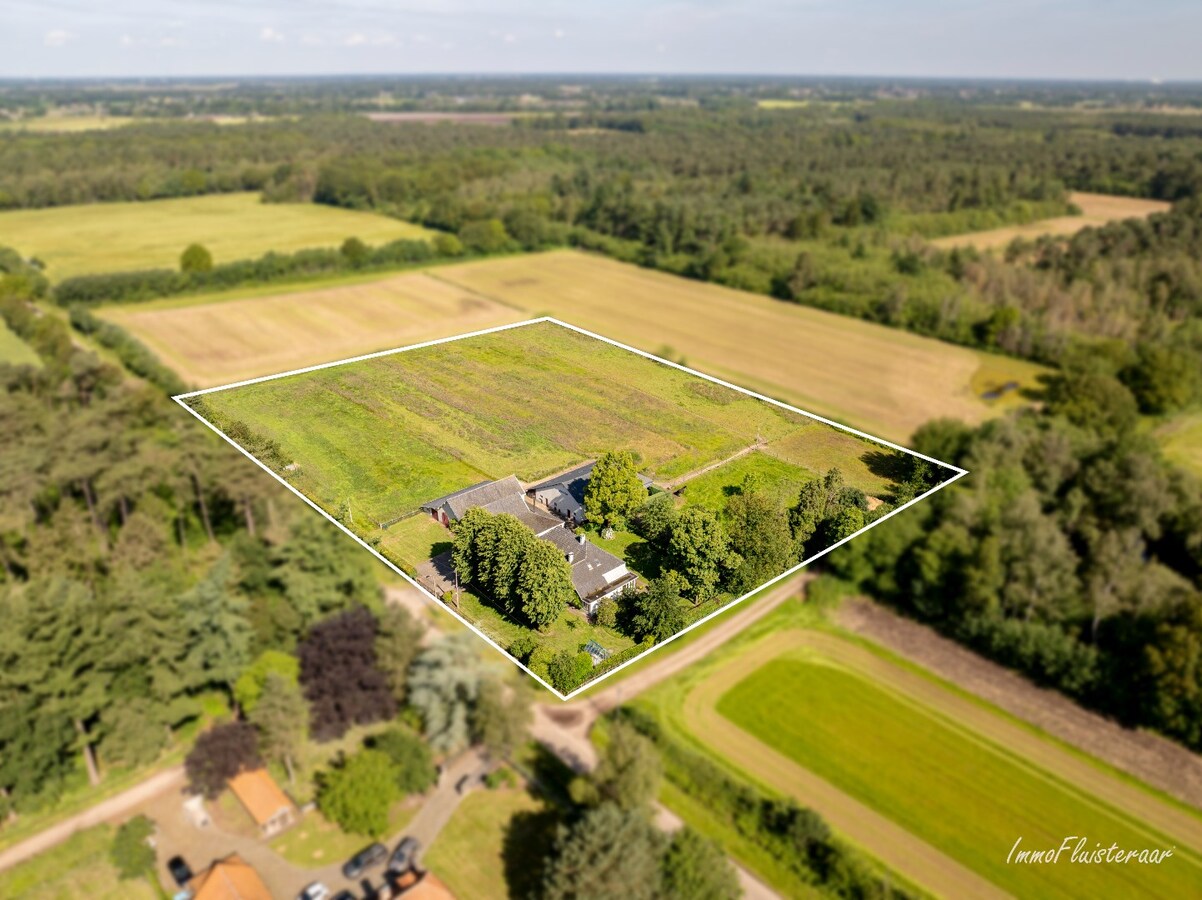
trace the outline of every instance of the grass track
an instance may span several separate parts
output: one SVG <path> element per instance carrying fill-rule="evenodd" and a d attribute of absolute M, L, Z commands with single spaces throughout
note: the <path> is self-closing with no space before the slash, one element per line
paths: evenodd
<path fill-rule="evenodd" d="M 574 251 L 553 252 L 430 269 L 432 275 L 506 303 L 521 306 L 536 315 L 547 314 L 654 353 L 685 354 L 690 365 L 717 376 L 890 439 L 904 441 L 920 424 L 945 415 L 976 424 L 995 412 L 974 393 L 973 378 L 984 364 L 997 373 L 1010 361 L 849 317 L 649 270 Z M 1006 377 L 1033 387 L 1030 364 L 1018 363 Z"/>
<path fill-rule="evenodd" d="M 425 228 L 383 216 L 313 204 L 264 204 L 256 193 L 236 193 L 179 199 L 95 204 L 0 212 L 0 245 L 12 246 L 27 257 L 37 257 L 47 264 L 47 274 L 54 282 L 75 275 L 150 268 L 176 268 L 183 249 L 192 242 L 204 243 L 218 263 L 257 257 L 269 251 L 284 252 L 323 246 L 338 246 L 346 238 L 354 235 L 369 243 L 381 243 L 402 238 L 424 238 L 431 234 Z"/>
<path fill-rule="evenodd" d="M 1199 819 L 982 706 L 948 691 L 931 678 L 897 666 L 855 644 L 829 634 L 784 630 L 761 640 L 706 676 L 685 700 L 683 715 L 689 731 L 706 736 L 706 743 L 769 784 L 813 805 L 854 842 L 919 883 L 948 896 L 965 896 L 966 886 L 940 885 L 931 879 L 960 878 L 968 867 L 1018 895 L 1077 896 L 1189 895 L 1202 889 L 1202 867 L 1190 849 L 1202 845 Z M 1178 845 L 1177 857 L 1160 867 L 1006 867 L 1004 857 L 1020 833 L 1026 846 L 1058 845 L 1064 835 L 1079 834 L 1129 847 Z M 954 865 L 913 864 L 915 833 Z M 787 699 L 790 717 L 783 720 L 778 713 Z M 736 727 L 722 712 L 760 735 Z"/>
<path fill-rule="evenodd" d="M 74 900 L 85 897 L 101 900 L 155 900 L 159 895 L 146 879 L 120 881 L 108 855 L 114 831 L 111 825 L 100 825 L 77 833 L 58 846 L 0 874 L 0 896 L 10 900 Z"/>

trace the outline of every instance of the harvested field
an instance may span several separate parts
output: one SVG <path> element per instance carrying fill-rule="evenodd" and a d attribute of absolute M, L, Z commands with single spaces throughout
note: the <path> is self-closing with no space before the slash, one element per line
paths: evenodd
<path fill-rule="evenodd" d="M 944 896 L 1187 896 L 1202 890 L 1202 821 L 976 701 L 953 692 L 921 672 L 906 669 L 838 636 L 809 630 L 785 630 L 766 635 L 711 666 L 683 696 L 682 722 L 691 734 L 705 735 L 706 744 L 754 778 L 815 808 L 849 839 L 917 884 Z M 1066 835 L 1087 835 L 1089 848 L 1116 842 L 1123 848 L 1176 847 L 1174 857 L 1161 866 L 1006 866 L 1006 854 L 1020 835 L 1026 848 L 1058 847 Z"/>
<path fill-rule="evenodd" d="M 384 123 L 407 123 L 434 124 L 446 122 L 460 124 L 472 124 L 494 126 L 507 126 L 515 119 L 529 117 L 531 113 L 480 112 L 457 112 L 411 111 L 409 112 L 372 112 L 364 114 L 371 120 Z"/>
<path fill-rule="evenodd" d="M 931 244 L 938 247 L 972 246 L 982 250 L 1002 249 L 1016 237 L 1030 240 L 1045 235 L 1071 235 L 1085 227 L 1100 226 L 1113 221 L 1129 218 L 1145 218 L 1154 213 L 1167 211 L 1172 205 L 1168 202 L 1138 198 L 1079 192 L 1070 192 L 1070 201 L 1082 209 L 1080 216 L 1062 216 L 1019 225 L 968 234 L 957 235 L 931 240 Z"/>
<path fill-rule="evenodd" d="M 380 523 L 412 511 L 422 502 L 481 481 L 515 474 L 526 483 L 620 447 L 634 451 L 642 471 L 657 479 L 672 479 L 728 457 L 761 439 L 768 444 L 813 428 L 812 420 L 551 323 L 534 324 L 202 395 L 200 402 L 219 421 L 241 421 L 257 433 L 278 442 L 282 455 L 299 466 L 288 478 L 321 506 L 334 511 L 344 502 Z M 851 469 L 864 453 L 894 450 L 854 438 L 843 451 L 843 465 Z M 411 566 L 424 560 L 401 559 Z"/>
<path fill-rule="evenodd" d="M 904 442 L 920 424 L 947 415 L 974 424 L 996 413 L 973 392 L 973 378 L 983 365 L 1000 374 L 1007 360 L 859 320 L 571 251 L 557 251 L 433 269 L 431 275 L 539 315 L 548 314 L 651 352 L 675 358 L 683 354 L 690 366 L 884 437 Z M 1031 386 L 1030 365 L 1019 364 L 1013 379 Z"/>
<path fill-rule="evenodd" d="M 37 257 L 47 264 L 47 274 L 54 282 L 76 275 L 151 268 L 178 268 L 180 253 L 194 241 L 208 247 L 216 263 L 258 257 L 270 251 L 284 252 L 317 247 L 334 247 L 353 235 L 372 245 L 403 238 L 424 240 L 431 232 L 416 225 L 372 213 L 358 212 L 310 203 L 265 204 L 252 192 L 177 199 L 83 205 L 0 212 L 0 245 L 12 246 L 27 257 Z"/>
<path fill-rule="evenodd" d="M 521 320 L 521 312 L 419 273 L 412 273 L 364 283 L 229 300 L 199 296 L 164 303 L 114 306 L 103 309 L 100 314 L 130 330 L 188 382 L 204 387 L 250 378 Z"/>

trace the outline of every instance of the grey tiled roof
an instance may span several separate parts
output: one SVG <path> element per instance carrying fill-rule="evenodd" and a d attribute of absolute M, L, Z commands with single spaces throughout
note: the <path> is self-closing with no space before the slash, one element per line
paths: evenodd
<path fill-rule="evenodd" d="M 586 487 L 596 463 L 595 459 L 576 468 L 538 483 L 528 486 L 527 491 L 542 490 L 552 487 L 556 487 L 569 494 L 580 503 L 583 504 Z M 644 487 L 650 487 L 653 480 L 639 472 L 638 477 Z"/>
<path fill-rule="evenodd" d="M 480 483 L 429 502 L 423 505 L 422 509 L 433 510 L 445 504 L 457 520 L 468 509 L 479 506 L 486 507 L 508 495 L 515 495 L 520 499 L 523 493 L 520 483 L 514 474 L 500 480 Z"/>
<path fill-rule="evenodd" d="M 624 564 L 622 560 L 586 539 L 582 544 L 568 528 L 560 528 L 543 535 L 543 539 L 549 541 L 566 554 L 573 553 L 573 559 L 571 563 L 573 585 L 581 600 L 587 600 L 612 588 L 611 584 L 605 580 L 604 574 Z"/>

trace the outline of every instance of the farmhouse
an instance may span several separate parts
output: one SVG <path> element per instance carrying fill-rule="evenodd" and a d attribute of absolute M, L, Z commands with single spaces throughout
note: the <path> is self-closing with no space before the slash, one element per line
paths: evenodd
<path fill-rule="evenodd" d="M 519 480 L 513 475 L 496 481 L 480 483 L 426 503 L 420 507 L 438 521 L 447 526 L 456 521 L 469 509 L 478 507 L 494 514 L 506 513 L 516 517 L 540 538 L 553 544 L 563 553 L 571 568 L 573 585 L 581 606 L 590 615 L 594 614 L 602 600 L 614 596 L 637 579 L 621 559 L 592 543 L 583 535 L 576 536 L 570 529 L 573 520 L 564 521 L 530 508 Z"/>
<path fill-rule="evenodd" d="M 527 492 L 537 503 L 558 514 L 575 525 L 580 525 L 585 521 L 584 500 L 585 492 L 596 461 L 594 459 L 572 470 L 528 487 Z M 653 480 L 639 473 L 638 478 L 644 487 L 650 487 Z"/>

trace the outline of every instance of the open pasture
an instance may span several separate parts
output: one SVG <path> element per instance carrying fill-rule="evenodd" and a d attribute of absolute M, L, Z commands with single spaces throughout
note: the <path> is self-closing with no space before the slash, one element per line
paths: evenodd
<path fill-rule="evenodd" d="M 731 648 L 680 684 L 666 684 L 649 698 L 676 727 L 704 740 L 710 751 L 748 776 L 817 810 L 845 837 L 922 887 L 946 896 L 1132 897 L 1196 895 L 1202 888 L 1202 820 L 1089 759 L 1012 720 L 987 705 L 958 694 L 916 668 L 904 668 L 863 645 L 820 630 L 765 628 L 759 637 Z M 1086 836 L 1088 849 L 1113 843 L 1128 849 L 1175 847 L 1174 856 L 1160 866 L 1119 865 L 1008 865 L 1005 858 L 1018 837 L 1026 849 L 1056 848 L 1069 835 Z"/>
<path fill-rule="evenodd" d="M 520 306 L 537 315 L 548 314 L 651 352 L 675 358 L 683 355 L 691 366 L 884 437 L 904 442 L 920 424 L 947 415 L 974 424 L 996 413 L 974 391 L 973 378 L 986 362 L 996 370 L 1006 360 L 875 324 L 716 285 L 695 281 L 573 251 L 554 252 L 435 268 L 432 275 L 497 300 Z M 1030 367 L 1024 364 L 1014 378 L 1030 385 Z"/>
<path fill-rule="evenodd" d="M 277 442 L 282 457 L 295 465 L 288 478 L 326 509 L 349 508 L 379 522 L 410 512 L 427 500 L 475 483 L 514 474 L 527 483 L 619 447 L 636 452 L 641 469 L 656 479 L 679 479 L 752 446 L 782 440 L 813 424 L 811 419 L 711 383 L 552 323 L 538 323 L 202 395 L 203 412 L 220 423 L 243 422 L 254 433 Z M 847 464 L 872 446 L 854 441 Z"/>
<path fill-rule="evenodd" d="M 259 291 L 247 297 L 215 295 L 106 307 L 100 314 L 132 332 L 189 383 L 204 387 L 245 379 L 512 322 L 522 318 L 521 312 L 420 273 L 408 273 L 381 280 L 312 288 L 284 294 Z"/>
<path fill-rule="evenodd" d="M 1081 192 L 1071 192 L 1068 199 L 1082 210 L 1079 216 L 1060 216 L 1019 225 L 939 238 L 931 241 L 934 246 L 945 248 L 960 246 L 971 246 L 981 250 L 1004 249 L 1015 237 L 1030 240 L 1046 235 L 1069 236 L 1086 227 L 1095 227 L 1126 218 L 1146 218 L 1154 213 L 1167 211 L 1172 204 L 1163 201 Z"/>
<path fill-rule="evenodd" d="M 309 203 L 265 204 L 256 193 L 237 193 L 177 199 L 93 204 L 42 209 L 18 210 L 0 213 L 0 245 L 12 246 L 26 257 L 35 257 L 45 262 L 47 274 L 54 282 L 77 275 L 150 268 L 177 268 L 181 252 L 191 243 L 201 243 L 209 249 L 216 263 L 258 257 L 270 251 L 287 252 L 308 248 L 336 246 L 353 235 L 370 244 L 427 237 L 431 233 L 421 227 L 373 213 L 358 212 Z"/>
<path fill-rule="evenodd" d="M 13 365 L 40 365 L 40 359 L 34 350 L 0 320 L 0 364 L 6 363 Z"/>

